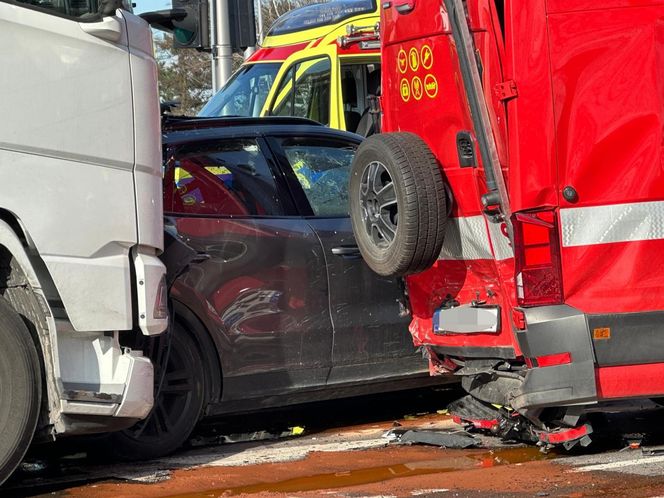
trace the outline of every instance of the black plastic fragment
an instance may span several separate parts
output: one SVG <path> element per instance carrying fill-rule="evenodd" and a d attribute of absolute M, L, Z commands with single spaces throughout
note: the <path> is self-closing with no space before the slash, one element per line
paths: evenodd
<path fill-rule="evenodd" d="M 450 448 L 462 449 L 476 447 L 480 446 L 480 441 L 471 435 L 463 432 L 454 432 L 431 430 L 399 429 L 393 429 L 390 434 L 398 444 L 419 444 L 436 446 Z"/>

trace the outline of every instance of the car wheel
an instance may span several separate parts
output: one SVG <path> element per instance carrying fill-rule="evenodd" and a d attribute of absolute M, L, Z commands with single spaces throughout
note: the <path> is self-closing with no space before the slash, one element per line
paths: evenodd
<path fill-rule="evenodd" d="M 425 142 L 413 133 L 386 133 L 370 136 L 359 147 L 352 164 L 350 183 L 350 211 L 353 229 L 360 251 L 365 261 L 372 270 L 383 276 L 403 276 L 420 272 L 430 267 L 438 258 L 442 248 L 447 216 L 446 190 L 441 171 L 433 154 Z"/>
<path fill-rule="evenodd" d="M 110 435 L 113 453 L 116 457 L 126 460 L 149 459 L 162 457 L 175 451 L 188 439 L 201 416 L 205 399 L 205 374 L 203 368 L 203 358 L 197 345 L 190 333 L 176 321 L 171 328 L 170 347 L 156 347 L 162 354 L 153 355 L 156 383 L 163 376 L 161 386 L 155 396 L 154 406 L 147 418 L 130 428 Z M 159 337 L 155 341 L 164 341 L 166 337 Z"/>
<path fill-rule="evenodd" d="M 5 299 L 0 296 L 0 459 L 0 485 L 6 480 L 20 463 L 30 444 L 35 431 L 41 404 L 41 388 L 42 384 L 41 369 L 36 347 L 24 322 Z"/>

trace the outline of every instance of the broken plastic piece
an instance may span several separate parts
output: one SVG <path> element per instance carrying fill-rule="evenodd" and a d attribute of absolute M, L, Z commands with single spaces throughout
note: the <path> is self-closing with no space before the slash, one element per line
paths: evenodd
<path fill-rule="evenodd" d="M 456 432 L 429 430 L 414 430 L 394 429 L 387 432 L 385 437 L 394 442 L 401 444 L 420 444 L 451 448 L 462 449 L 481 446 L 479 440 L 471 435 L 463 432 Z"/>

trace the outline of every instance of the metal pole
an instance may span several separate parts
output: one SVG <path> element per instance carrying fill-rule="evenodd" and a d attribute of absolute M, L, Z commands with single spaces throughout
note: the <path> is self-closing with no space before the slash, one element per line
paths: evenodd
<path fill-rule="evenodd" d="M 230 36 L 229 11 L 228 0 L 211 0 L 213 7 L 213 14 L 212 18 L 213 30 L 212 64 L 213 82 L 213 91 L 216 93 L 225 83 L 230 78 L 232 70 L 232 52 Z"/>
<path fill-rule="evenodd" d="M 263 39 L 263 28 L 262 5 L 262 0 L 257 0 L 256 5 L 257 9 L 257 13 L 258 37 L 258 45 L 262 47 Z"/>

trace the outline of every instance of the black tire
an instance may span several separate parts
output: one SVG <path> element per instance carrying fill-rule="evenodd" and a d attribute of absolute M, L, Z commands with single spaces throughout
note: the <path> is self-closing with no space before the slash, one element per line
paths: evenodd
<path fill-rule="evenodd" d="M 447 219 L 447 203 L 445 186 L 441 171 L 433 154 L 425 142 L 413 133 L 386 133 L 371 136 L 360 145 L 352 164 L 350 183 L 350 214 L 357 243 L 364 260 L 374 272 L 384 276 L 403 276 L 424 271 L 436 261 L 441 252 Z"/>
<path fill-rule="evenodd" d="M 200 418 L 206 397 L 205 378 L 202 355 L 193 337 L 176 321 L 171 328 L 170 347 L 160 349 L 168 353 L 163 355 L 165 365 L 159 364 L 158 356 L 152 360 L 158 362 L 155 366 L 155 378 L 159 379 L 162 367 L 166 369 L 161 387 L 155 398 L 154 406 L 148 417 L 128 429 L 108 435 L 114 457 L 126 460 L 138 460 L 159 458 L 174 452 L 188 439 Z M 161 337 L 157 341 L 165 339 Z"/>
<path fill-rule="evenodd" d="M 40 412 L 42 389 L 41 367 L 35 344 L 24 322 L 4 298 L 0 296 L 0 485 L 6 480 L 21 462 L 33 438 Z"/>

